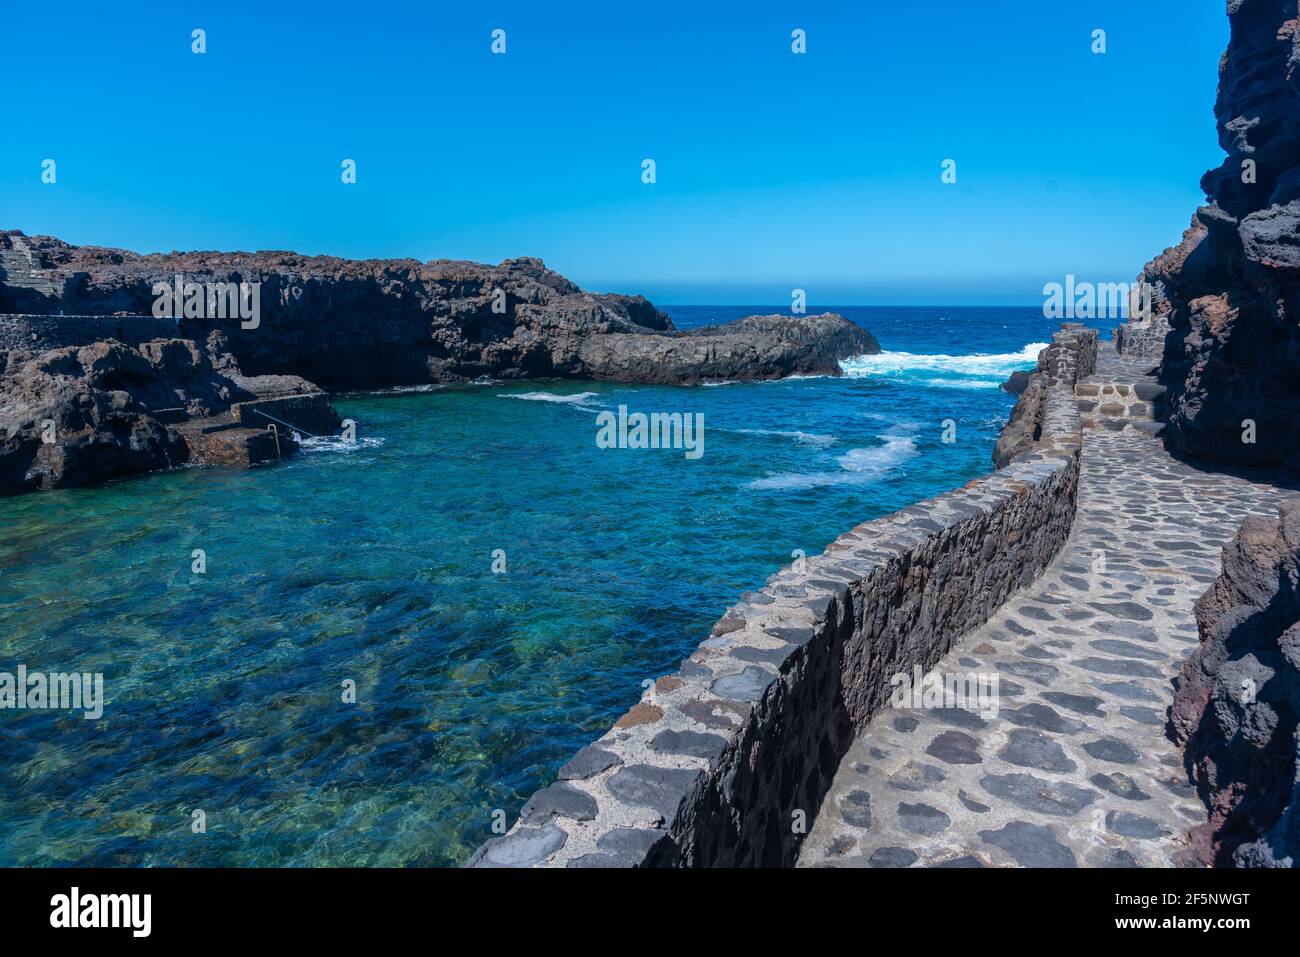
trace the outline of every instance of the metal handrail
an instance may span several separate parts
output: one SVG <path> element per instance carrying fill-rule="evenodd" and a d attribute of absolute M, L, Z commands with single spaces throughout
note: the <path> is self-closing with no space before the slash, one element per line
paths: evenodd
<path fill-rule="evenodd" d="M 266 413 L 260 409 L 254 408 L 252 411 L 265 417 L 272 421 L 312 438 L 320 437 L 311 433 L 304 429 L 301 429 L 291 424 L 276 418 Z"/>

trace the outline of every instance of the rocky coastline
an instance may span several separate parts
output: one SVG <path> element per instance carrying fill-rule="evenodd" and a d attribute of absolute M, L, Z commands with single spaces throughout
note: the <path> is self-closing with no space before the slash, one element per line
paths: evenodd
<path fill-rule="evenodd" d="M 1036 579 L 1062 549 L 1073 527 L 1082 442 L 1074 389 L 1079 378 L 1093 374 L 1098 348 L 1097 331 L 1069 325 L 1054 336 L 1033 376 L 1043 393 L 1037 433 L 1004 467 L 963 487 L 846 531 L 820 554 L 775 572 L 760 589 L 743 594 L 675 673 L 661 676 L 609 730 L 559 769 L 558 780 L 531 796 L 508 832 L 483 844 L 468 861 L 469 867 L 705 867 L 792 866 L 844 755 L 873 717 L 890 707 L 891 674 L 932 668 L 969 630 L 985 623 L 1016 591 Z"/>
<path fill-rule="evenodd" d="M 644 297 L 586 292 L 536 259 L 520 258 L 492 266 L 457 261 L 353 260 L 279 252 L 138 254 L 119 249 L 84 247 L 12 230 L 0 233 L 0 494 L 95 483 L 120 476 L 195 463 L 250 464 L 292 454 L 300 435 L 332 435 L 341 423 L 328 401 L 328 392 L 435 383 L 558 378 L 683 385 L 804 375 L 840 375 L 839 360 L 880 351 L 872 334 L 836 314 L 751 316 L 726 324 L 681 331 Z M 210 290 L 191 310 L 181 294 L 187 283 L 206 290 L 227 285 L 256 309 L 214 309 Z M 155 306 L 174 284 L 178 295 L 162 317 Z"/>
<path fill-rule="evenodd" d="M 1300 466 L 1300 8 L 1296 0 L 1228 0 L 1231 40 L 1223 58 L 1216 114 L 1226 160 L 1201 181 L 1208 198 L 1180 243 L 1145 266 L 1138 284 L 1151 292 L 1151 308 L 1116 329 L 1115 346 L 1099 349 L 1095 333 L 1066 325 L 1040 355 L 1037 370 L 1003 386 L 1020 397 L 997 444 L 990 478 L 845 533 L 801 575 L 786 570 L 733 606 L 676 674 L 662 677 L 612 729 L 561 769 L 558 782 L 532 796 L 511 831 L 480 846 L 470 866 L 770 866 L 802 861 L 800 817 L 819 815 L 811 862 L 836 866 L 983 866 L 986 860 L 1025 866 L 1138 865 L 1296 866 L 1300 861 L 1300 591 L 1300 500 L 1280 498 L 1295 485 L 1273 471 L 1250 479 L 1204 471 L 1206 461 L 1293 470 Z M 891 665 L 929 668 L 966 633 L 983 637 L 957 664 L 997 668 L 1048 688 L 1040 701 L 1011 709 L 1013 728 L 994 731 L 982 719 L 920 739 L 917 717 L 900 718 L 869 736 L 878 657 L 905 653 Z M 921 593 L 933 615 L 960 607 L 969 590 L 941 575 L 981 549 L 988 514 L 997 515 L 1003 556 L 1016 563 L 1015 581 L 945 630 L 926 619 L 904 639 L 890 632 L 901 595 Z M 1012 766 L 1004 776 L 978 772 L 966 792 L 924 795 L 935 804 L 898 804 L 898 789 L 923 792 L 967 764 L 984 769 L 996 757 Z M 1025 627 L 1020 620 L 1057 621 L 1053 608 L 1080 623 L 1108 613 L 1092 637 L 1067 689 L 1067 654 L 1087 626 Z M 978 501 L 979 492 L 1011 479 L 1020 512 Z M 1054 532 L 1025 553 L 1005 550 L 1040 528 L 1044 513 L 1054 516 Z M 1033 776 L 1023 768 L 1084 775 L 1095 762 L 1113 766 L 1078 783 Z M 1066 820 L 1093 803 L 1111 808 L 1074 827 Z M 1209 819 L 1186 834 L 1199 809 L 1180 800 L 1200 796 Z M 1104 735 L 1077 750 L 1069 738 L 1087 729 Z M 1212 557 L 1239 522 L 1215 579 Z M 1165 790 L 1159 810 L 1135 812 L 1159 787 Z M 979 824 L 1000 803 L 1001 830 Z M 1188 630 L 1200 632 L 1196 650 L 1185 656 Z M 1166 666 L 1180 671 L 1171 701 Z M 1266 502 L 1280 502 L 1275 517 L 1257 514 Z M 1007 683 L 1008 695 L 1026 695 L 1022 682 Z M 1162 702 L 1165 718 L 1137 702 Z M 1080 483 L 1080 445 L 1090 473 Z M 1124 584 L 1109 580 L 1108 555 Z M 1057 471 L 1024 473 L 1049 461 Z M 997 613 L 997 628 L 976 628 Z"/>
<path fill-rule="evenodd" d="M 1159 358 L 1169 409 L 1165 441 L 1175 451 L 1230 463 L 1300 468 L 1300 376 L 1295 375 L 1300 359 L 1300 11 L 1295 0 L 1232 0 L 1227 4 L 1232 37 L 1221 61 L 1215 116 L 1225 160 L 1200 180 L 1208 201 L 1195 214 L 1180 243 L 1149 262 L 1137 280 L 1151 290 L 1150 314 L 1126 323 L 1116 332 L 1120 353 Z"/>

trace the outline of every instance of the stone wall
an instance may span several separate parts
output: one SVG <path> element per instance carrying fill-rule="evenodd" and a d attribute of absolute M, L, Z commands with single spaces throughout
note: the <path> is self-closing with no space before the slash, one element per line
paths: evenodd
<path fill-rule="evenodd" d="M 1082 377 L 1089 375 L 1096 367 L 1099 345 L 1098 333 L 1078 323 L 1066 323 L 1053 336 L 1051 344 L 1039 353 L 1036 371 L 1031 375 L 995 445 L 993 459 L 995 466 L 1000 468 L 1037 445 L 1042 435 L 1047 396 L 1052 389 L 1064 384 L 1071 387 Z"/>
<path fill-rule="evenodd" d="M 340 420 L 329 401 L 329 397 L 323 392 L 267 398 L 231 404 L 230 414 L 235 421 L 250 428 L 265 430 L 275 423 L 283 433 L 286 426 L 290 431 L 297 430 L 312 436 L 331 435 L 339 428 Z"/>
<path fill-rule="evenodd" d="M 100 340 L 113 339 L 131 345 L 154 339 L 171 339 L 179 336 L 176 320 L 149 316 L 65 316 L 0 314 L 0 351 L 13 350 L 42 351 L 57 348 L 89 345 Z"/>
<path fill-rule="evenodd" d="M 1166 339 L 1170 332 L 1171 326 L 1167 315 L 1154 315 L 1145 321 L 1126 320 L 1116 328 L 1114 334 L 1116 349 L 1121 355 L 1127 355 L 1160 359 L 1164 353 Z"/>
<path fill-rule="evenodd" d="M 1165 387 L 1152 381 L 1125 382 L 1089 381 L 1079 383 L 1075 388 L 1084 429 L 1100 427 L 1120 431 L 1129 427 L 1157 436 L 1163 429 Z"/>
<path fill-rule="evenodd" d="M 790 866 L 852 737 L 888 702 L 893 674 L 931 668 L 963 634 L 986 621 L 1013 591 L 1032 580 L 1051 562 L 1069 535 L 1074 516 L 1081 442 L 1073 379 L 1090 371 L 1096 355 L 1076 328 L 1046 350 L 1037 379 L 1051 380 L 1044 390 L 1041 433 L 1036 444 L 996 473 L 840 535 L 822 554 L 774 575 L 761 590 L 743 595 L 675 674 L 661 677 L 607 733 L 561 768 L 557 782 L 531 796 L 509 833 L 485 843 L 470 860 L 470 866 Z"/>

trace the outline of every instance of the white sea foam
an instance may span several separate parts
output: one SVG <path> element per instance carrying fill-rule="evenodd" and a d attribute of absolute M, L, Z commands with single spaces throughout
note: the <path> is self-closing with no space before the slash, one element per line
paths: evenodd
<path fill-rule="evenodd" d="M 354 442 L 347 442 L 339 437 L 319 436 L 321 437 L 304 437 L 299 443 L 301 451 L 305 453 L 320 453 L 331 452 L 348 454 L 367 449 L 377 448 L 385 444 L 385 439 L 381 437 L 365 437 L 359 438 Z"/>
<path fill-rule="evenodd" d="M 748 488 L 774 490 L 795 490 L 831 486 L 854 485 L 869 485 L 919 454 L 910 426 L 898 426 L 881 436 L 882 445 L 850 450 L 837 458 L 838 470 L 773 474 L 748 482 Z"/>
<path fill-rule="evenodd" d="M 592 392 L 584 392 L 573 394 L 559 394 L 539 391 L 513 394 L 507 393 L 498 395 L 502 397 L 530 401 L 537 401 L 584 406 L 592 405 L 590 400 L 599 394 Z"/>
<path fill-rule="evenodd" d="M 810 433 L 799 431 L 752 429 L 738 429 L 737 432 L 743 434 L 764 435 L 792 439 L 798 444 L 824 447 L 832 444 L 837 440 L 835 435 Z"/>
<path fill-rule="evenodd" d="M 919 380 L 921 384 L 929 387 L 959 389 L 996 389 L 1006 377 L 1000 377 L 997 382 L 990 379 L 958 378 L 940 378 L 936 377 Z"/>
<path fill-rule="evenodd" d="M 420 394 L 443 390 L 447 388 L 446 384 L 440 383 L 425 383 L 413 385 L 395 386 L 375 390 L 370 394 L 381 395 L 391 395 Z"/>
<path fill-rule="evenodd" d="M 939 354 L 916 354 L 904 352 L 885 351 L 879 354 L 854 357 L 841 361 L 841 367 L 848 378 L 867 378 L 904 379 L 915 382 L 919 373 L 932 373 L 921 382 L 927 385 L 940 385 L 933 373 L 966 377 L 941 383 L 951 387 L 954 383 L 971 382 L 973 377 L 979 377 L 996 384 L 1014 371 L 1031 368 L 1037 360 L 1037 355 L 1048 343 L 1031 343 L 1016 353 L 955 355 Z M 957 387 L 973 388 L 977 386 L 966 384 Z"/>

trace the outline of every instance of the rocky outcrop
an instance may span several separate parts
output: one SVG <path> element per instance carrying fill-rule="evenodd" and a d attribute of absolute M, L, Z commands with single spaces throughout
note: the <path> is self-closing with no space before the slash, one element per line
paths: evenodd
<path fill-rule="evenodd" d="M 1300 779 L 1297 761 L 1300 719 L 1300 498 L 1284 502 L 1276 517 L 1247 517 L 1232 543 L 1223 550 L 1223 574 L 1195 604 L 1201 644 L 1181 669 L 1170 722 L 1176 740 L 1184 746 L 1187 767 L 1210 811 L 1209 821 L 1192 832 L 1197 852 L 1205 864 L 1247 866 L 1300 866 Z"/>
<path fill-rule="evenodd" d="M 584 340 L 579 351 L 580 378 L 667 384 L 685 384 L 738 379 L 773 379 L 793 375 L 841 375 L 839 359 L 880 352 L 878 343 L 869 332 L 833 313 L 810 316 L 769 315 L 748 317 L 730 323 L 693 330 L 677 335 L 597 335 Z"/>
<path fill-rule="evenodd" d="M 204 349 L 186 339 L 159 339 L 131 346 L 112 340 L 36 352 L 0 351 L 0 494 L 98 483 L 113 478 L 196 462 L 244 464 L 292 452 L 296 444 L 292 430 L 286 430 L 279 445 L 265 422 L 254 424 L 237 420 L 242 407 L 295 399 L 301 418 L 328 432 L 339 425 L 326 397 L 312 384 L 296 377 L 246 377 L 226 350 L 224 338 L 215 332 Z"/>
<path fill-rule="evenodd" d="M 775 378 L 798 374 L 840 375 L 839 359 L 880 351 L 872 334 L 837 315 L 749 317 L 724 325 L 681 332 L 644 297 L 587 293 L 534 258 L 519 258 L 494 266 L 455 261 L 353 260 L 279 252 L 146 255 L 0 231 L 0 370 L 0 493 L 87 483 L 187 462 L 244 464 L 293 452 L 296 432 L 331 433 L 339 421 L 321 390 L 475 380 L 559 377 L 671 384 Z M 191 303 L 185 282 L 203 286 Z M 240 297 L 223 301 L 217 283 Z M 176 294 L 156 311 L 165 290 Z"/>
<path fill-rule="evenodd" d="M 1035 449 L 1041 443 L 1048 396 L 1054 388 L 1063 387 L 1072 392 L 1080 377 L 1090 375 L 1096 366 L 1098 350 L 1098 333 L 1077 323 L 1066 323 L 1053 337 L 1051 344 L 1039 353 L 1036 368 L 1023 382 L 1019 397 L 995 445 L 993 456 L 995 467 L 1003 468 L 1021 454 Z"/>
<path fill-rule="evenodd" d="M 709 379 L 770 379 L 792 374 L 840 374 L 838 359 L 880 351 L 871 334 L 839 316 L 763 317 L 682 333 L 644 297 L 589 293 L 533 258 L 511 259 L 495 267 L 459 261 L 354 260 L 280 252 L 236 253 L 205 252 L 140 255 L 123 250 L 73 246 L 49 237 L 26 237 L 14 232 L 0 235 L 0 250 L 21 243 L 28 276 L 39 273 L 39 284 L 7 289 L 0 275 L 0 308 L 71 315 L 152 314 L 155 282 L 172 283 L 178 275 L 195 282 L 256 283 L 259 315 L 255 325 L 234 314 L 226 318 L 180 317 L 178 335 L 203 341 L 212 330 L 227 335 L 234 358 L 250 374 L 298 374 L 331 389 L 471 380 L 485 376 L 503 379 L 558 377 L 689 384 Z"/>
<path fill-rule="evenodd" d="M 1199 456 L 1244 463 L 1300 467 L 1300 233 L 1300 5 L 1296 0 L 1229 0 L 1231 39 L 1221 63 L 1216 113 L 1220 143 L 1228 155 L 1222 165 L 1201 179 L 1209 203 L 1197 211 L 1180 244 L 1148 263 L 1139 279 L 1153 293 L 1150 315 L 1121 327 L 1116 338 L 1122 352 L 1149 354 L 1161 343 L 1161 382 L 1168 387 L 1169 418 L 1165 436 L 1173 448 Z"/>
<path fill-rule="evenodd" d="M 1023 370 L 1018 370 L 1012 372 L 1006 381 L 1000 384 L 1000 388 L 1006 392 L 1017 396 L 1023 394 L 1030 384 L 1031 378 L 1031 373 Z"/>

